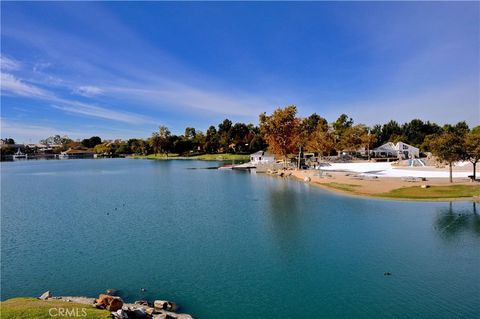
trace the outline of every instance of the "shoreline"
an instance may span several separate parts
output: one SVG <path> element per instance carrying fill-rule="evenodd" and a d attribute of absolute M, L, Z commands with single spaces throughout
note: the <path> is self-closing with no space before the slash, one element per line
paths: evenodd
<path fill-rule="evenodd" d="M 2 309 L 2 315 L 7 317 L 12 316 L 16 318 L 20 315 L 25 318 L 34 318 L 39 315 L 43 315 L 52 317 L 61 316 L 65 313 L 70 314 L 67 316 L 77 316 L 102 319 L 118 319 L 141 318 L 163 319 L 167 318 L 176 319 L 193 319 L 192 315 L 179 312 L 180 306 L 174 302 L 165 300 L 157 299 L 153 301 L 142 300 L 138 300 L 132 303 L 124 302 L 115 289 L 108 289 L 104 294 L 100 294 L 98 298 L 82 296 L 52 296 L 49 290 L 38 297 L 16 297 L 0 301 L 0 306 Z"/>
<path fill-rule="evenodd" d="M 347 172 L 328 172 L 328 177 L 313 176 L 316 172 L 301 170 L 285 170 L 287 176 L 299 181 L 334 193 L 358 198 L 400 201 L 435 202 L 450 202 L 454 201 L 475 202 L 480 203 L 480 183 L 461 179 L 454 180 L 453 184 L 443 178 L 429 179 L 425 181 L 420 181 L 410 182 L 404 181 L 399 178 L 381 178 L 369 180 L 356 179 L 347 175 Z M 471 196 L 462 196 L 446 197 L 440 196 L 422 197 L 422 191 L 428 192 L 429 190 L 444 189 L 448 189 L 452 187 L 464 187 L 472 190 L 475 194 Z M 410 191 L 420 192 L 420 196 L 396 195 L 395 192 Z M 267 175 L 281 177 L 277 174 L 267 173 Z M 422 185 L 428 185 L 426 189 L 422 189 Z"/>

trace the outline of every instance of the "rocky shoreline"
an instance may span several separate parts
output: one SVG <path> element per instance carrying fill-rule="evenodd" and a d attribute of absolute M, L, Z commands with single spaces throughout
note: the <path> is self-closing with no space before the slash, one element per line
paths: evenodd
<path fill-rule="evenodd" d="M 118 291 L 114 289 L 108 289 L 104 294 L 100 294 L 98 298 L 94 298 L 81 296 L 54 296 L 48 291 L 42 294 L 38 299 L 43 300 L 57 300 L 82 304 L 89 305 L 98 309 L 104 309 L 110 311 L 113 319 L 194 319 L 190 314 L 178 313 L 180 306 L 174 302 L 170 301 L 157 299 L 152 302 L 145 300 L 139 300 L 132 303 L 126 303 L 118 295 Z"/>

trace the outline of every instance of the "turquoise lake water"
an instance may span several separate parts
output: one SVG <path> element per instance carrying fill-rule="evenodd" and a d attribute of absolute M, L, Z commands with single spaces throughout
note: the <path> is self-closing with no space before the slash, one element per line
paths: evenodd
<path fill-rule="evenodd" d="M 480 211 L 475 214 L 472 202 L 438 203 L 386 201 L 341 196 L 298 182 L 242 171 L 222 171 L 204 168 L 221 164 L 201 161 L 158 161 L 123 159 L 99 160 L 25 161 L 1 163 L 1 300 L 17 296 L 37 296 L 48 289 L 55 295 L 80 295 L 95 296 L 109 288 L 119 289 L 126 300 L 162 298 L 174 300 L 195 317 L 216 319 L 260 318 L 478 318 L 480 311 Z"/>

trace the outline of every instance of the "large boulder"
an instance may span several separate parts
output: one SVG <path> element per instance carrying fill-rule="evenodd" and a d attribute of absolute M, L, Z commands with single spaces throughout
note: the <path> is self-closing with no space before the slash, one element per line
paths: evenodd
<path fill-rule="evenodd" d="M 106 309 L 110 311 L 114 312 L 122 308 L 123 304 L 123 300 L 119 297 L 112 296 L 104 294 L 100 294 L 98 299 L 95 300 L 95 307 L 102 309 Z"/>
<path fill-rule="evenodd" d="M 173 302 L 162 300 L 155 300 L 154 303 L 154 308 L 157 310 L 165 310 L 175 312 L 179 309 L 179 305 Z"/>
<path fill-rule="evenodd" d="M 149 304 L 147 300 L 137 300 L 139 301 L 135 301 L 134 304 L 136 305 L 149 307 Z"/>
<path fill-rule="evenodd" d="M 134 309 L 127 312 L 128 314 L 128 319 L 147 319 L 147 314 L 143 308 L 136 308 L 138 309 Z"/>

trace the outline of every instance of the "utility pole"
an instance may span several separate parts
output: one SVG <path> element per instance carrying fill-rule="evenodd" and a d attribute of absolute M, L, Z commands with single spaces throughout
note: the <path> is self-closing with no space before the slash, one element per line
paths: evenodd
<path fill-rule="evenodd" d="M 302 146 L 300 144 L 299 149 L 299 151 L 297 164 L 297 168 L 299 171 L 300 167 L 301 155 L 302 150 Z"/>
<path fill-rule="evenodd" d="M 370 161 L 370 128 L 368 128 L 367 143 L 367 151 L 368 161 Z"/>

